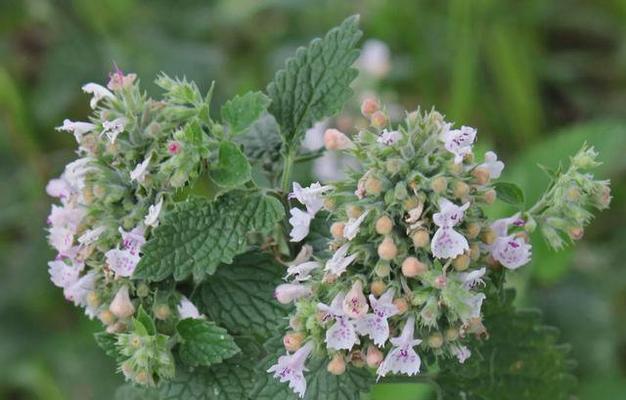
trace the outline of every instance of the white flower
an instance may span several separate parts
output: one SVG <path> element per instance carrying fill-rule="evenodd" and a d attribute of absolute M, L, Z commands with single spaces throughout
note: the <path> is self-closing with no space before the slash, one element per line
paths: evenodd
<path fill-rule="evenodd" d="M 355 259 L 357 255 L 346 256 L 350 244 L 346 243 L 339 248 L 334 254 L 331 259 L 328 260 L 325 265 L 325 270 L 339 277 Z"/>
<path fill-rule="evenodd" d="M 489 175 L 491 179 L 495 179 L 499 178 L 504 168 L 504 163 L 498 160 L 496 153 L 492 151 L 485 152 L 485 162 L 478 167 L 484 168 L 489 171 Z"/>
<path fill-rule="evenodd" d="M 332 186 L 323 186 L 318 182 L 312 184 L 308 187 L 303 188 L 299 183 L 295 182 L 293 184 L 293 192 L 289 194 L 289 198 L 291 199 L 295 198 L 302 204 L 306 206 L 308 212 L 313 216 L 323 207 L 323 200 L 324 202 L 323 194 L 328 191 L 332 190 Z"/>
<path fill-rule="evenodd" d="M 353 284 L 350 290 L 345 297 L 342 306 L 344 313 L 349 317 L 355 319 L 359 319 L 366 315 L 369 308 L 367 301 L 363 293 L 363 285 L 361 280 L 356 280 Z"/>
<path fill-rule="evenodd" d="M 109 268 L 115 272 L 117 276 L 128 277 L 132 275 L 140 259 L 140 255 L 134 254 L 130 250 L 112 249 L 105 253 L 106 261 Z"/>
<path fill-rule="evenodd" d="M 357 218 L 350 218 L 344 226 L 344 238 L 351 240 L 355 238 L 359 230 L 360 226 L 369 213 L 369 209 L 363 213 Z"/>
<path fill-rule="evenodd" d="M 458 359 L 459 363 L 463 364 L 471 355 L 471 351 L 465 346 L 456 344 L 454 344 L 450 346 L 450 350 L 453 355 Z"/>
<path fill-rule="evenodd" d="M 103 130 L 101 134 L 105 135 L 111 143 L 115 143 L 118 135 L 124 131 L 127 122 L 126 118 L 121 117 L 115 119 L 111 121 L 104 121 L 102 125 L 103 126 Z"/>
<path fill-rule="evenodd" d="M 101 226 L 96 228 L 87 230 L 78 238 L 78 242 L 83 246 L 87 246 L 93 243 L 98 240 L 101 235 L 106 229 L 105 227 Z"/>
<path fill-rule="evenodd" d="M 532 247 L 522 239 L 509 234 L 509 236 L 499 237 L 496 240 L 490 247 L 492 257 L 506 268 L 513 270 L 518 268 L 526 264 L 530 261 Z"/>
<path fill-rule="evenodd" d="M 499 219 L 493 222 L 490 227 L 499 236 L 508 236 L 508 228 L 512 225 L 520 226 L 524 225 L 524 221 L 520 217 L 520 213 L 516 213 L 516 214 L 512 216 L 507 218 Z"/>
<path fill-rule="evenodd" d="M 94 271 L 90 271 L 71 285 L 65 288 L 64 293 L 67 300 L 72 301 L 75 305 L 83 307 L 87 307 L 87 302 L 86 298 L 88 293 L 94 290 L 97 277 L 97 273 Z"/>
<path fill-rule="evenodd" d="M 74 241 L 74 230 L 69 229 L 64 227 L 59 227 L 53 226 L 49 231 L 49 237 L 48 237 L 50 245 L 58 251 L 62 255 L 67 255 L 71 249 Z"/>
<path fill-rule="evenodd" d="M 363 45 L 360 57 L 357 61 L 358 68 L 370 75 L 376 78 L 382 78 L 387 75 L 391 67 L 390 56 L 390 51 L 387 45 L 382 41 L 374 39 L 368 39 Z"/>
<path fill-rule="evenodd" d="M 373 313 L 368 315 L 356 322 L 356 327 L 359 334 L 363 335 L 370 336 L 376 345 L 380 347 L 384 346 L 389 336 L 389 327 L 387 319 L 392 316 L 397 314 L 399 311 L 393 303 L 393 298 L 395 293 L 395 289 L 388 289 L 378 300 L 371 293 L 369 296 L 370 303 L 372 307 Z"/>
<path fill-rule="evenodd" d="M 83 157 L 85 158 L 80 158 L 66 165 L 64 170 L 63 177 L 66 181 L 72 188 L 74 192 L 81 192 L 85 185 L 84 181 L 87 173 L 96 169 L 90 165 L 95 159 L 88 157 Z"/>
<path fill-rule="evenodd" d="M 145 178 L 148 168 L 152 155 L 150 155 L 142 162 L 136 165 L 136 167 L 130 173 L 130 181 L 136 181 L 139 183 L 144 184 Z"/>
<path fill-rule="evenodd" d="M 280 304 L 287 304 L 295 301 L 303 297 L 311 295 L 312 291 L 310 286 L 297 283 L 285 283 L 287 284 L 282 284 L 277 287 L 274 292 L 274 296 Z"/>
<path fill-rule="evenodd" d="M 316 261 L 310 261 L 295 265 L 289 266 L 287 270 L 287 274 L 284 279 L 294 276 L 295 281 L 305 281 L 311 278 L 311 273 L 312 271 L 321 267 L 320 263 Z"/>
<path fill-rule="evenodd" d="M 55 128 L 58 131 L 62 131 L 69 132 L 73 133 L 77 143 L 80 143 L 83 135 L 94 130 L 97 127 L 94 124 L 85 122 L 74 122 L 68 119 L 63 120 L 63 125 Z"/>
<path fill-rule="evenodd" d="M 402 137 L 402 135 L 400 131 L 389 131 L 385 129 L 378 138 L 377 142 L 386 146 L 390 146 L 393 145 L 399 141 Z"/>
<path fill-rule="evenodd" d="M 48 262 L 50 278 L 54 285 L 64 289 L 69 287 L 78 281 L 80 272 L 84 269 L 84 264 L 72 261 L 70 265 L 61 259 Z"/>
<path fill-rule="evenodd" d="M 481 309 L 483 301 L 487 297 L 482 293 L 478 293 L 473 295 L 467 296 L 464 301 L 465 308 L 459 310 L 459 316 L 462 322 L 465 323 L 475 318 L 480 318 Z"/>
<path fill-rule="evenodd" d="M 139 225 L 133 229 L 129 232 L 124 231 L 120 226 L 119 231 L 122 237 L 122 247 L 127 250 L 132 254 L 138 254 L 141 248 L 146 242 L 144 234 L 144 228 L 140 225 Z"/>
<path fill-rule="evenodd" d="M 98 84 L 94 83 L 89 83 L 82 86 L 82 90 L 86 93 L 93 95 L 90 103 L 91 108 L 95 109 L 98 103 L 104 98 L 114 99 L 114 95 L 109 90 L 102 86 Z"/>
<path fill-rule="evenodd" d="M 469 202 L 460 207 L 454 204 L 445 198 L 440 198 L 439 203 L 440 212 L 433 214 L 433 222 L 439 227 L 433 236 L 431 243 L 431 250 L 433 255 L 437 258 L 453 258 L 463 253 L 469 249 L 469 245 L 465 237 L 452 228 L 462 221 L 465 211 L 469 206 Z"/>
<path fill-rule="evenodd" d="M 291 216 L 289 222 L 293 228 L 290 232 L 290 242 L 300 242 L 309 234 L 310 224 L 313 217 L 309 212 L 306 212 L 294 207 L 290 211 Z"/>
<path fill-rule="evenodd" d="M 455 156 L 454 161 L 457 164 L 461 163 L 465 155 L 471 153 L 473 143 L 476 137 L 477 132 L 474 128 L 463 126 L 459 129 L 449 130 L 444 130 L 442 137 L 444 143 L 444 147 Z"/>
<path fill-rule="evenodd" d="M 472 272 L 468 272 L 458 273 L 458 277 L 461 282 L 466 289 L 471 289 L 475 287 L 480 284 L 483 285 L 485 284 L 482 278 L 486 274 L 486 269 L 487 268 L 483 267 L 478 270 L 470 271 Z"/>
<path fill-rule="evenodd" d="M 46 186 L 46 192 L 49 196 L 61 199 L 61 201 L 65 201 L 71 196 L 73 192 L 71 187 L 64 178 L 57 179 L 51 179 Z"/>
<path fill-rule="evenodd" d="M 159 215 L 160 215 L 163 203 L 163 197 L 161 197 L 159 201 L 155 204 L 149 207 L 148 213 L 144 219 L 144 224 L 153 227 L 157 227 L 159 223 Z"/>
<path fill-rule="evenodd" d="M 177 307 L 178 312 L 181 319 L 188 319 L 186 318 L 198 319 L 202 318 L 202 316 L 195 305 L 186 297 L 183 295 Z"/>
<path fill-rule="evenodd" d="M 330 306 L 320 303 L 316 307 L 327 314 L 325 319 L 333 318 L 335 322 L 326 332 L 325 340 L 328 349 L 335 350 L 351 350 L 353 346 L 359 342 L 354 323 L 348 318 L 343 309 L 343 305 L 345 298 L 344 293 L 338 293 L 332 301 Z"/>
<path fill-rule="evenodd" d="M 377 371 L 378 378 L 386 376 L 389 372 L 394 373 L 402 373 L 410 376 L 419 373 L 421 365 L 421 357 L 412 349 L 423 341 L 413 338 L 415 323 L 415 319 L 412 315 L 407 320 L 400 336 L 389 339 L 394 347 L 387 355 L 384 361 L 382 362 Z"/>
<path fill-rule="evenodd" d="M 305 362 L 315 347 L 312 342 L 308 342 L 293 354 L 289 354 L 279 357 L 278 362 L 266 371 L 273 374 L 274 378 L 278 378 L 282 382 L 289 382 L 289 387 L 301 398 L 303 398 L 306 391 L 306 381 L 303 374 Z"/>
<path fill-rule="evenodd" d="M 85 215 L 85 210 L 81 207 L 76 207 L 68 205 L 61 207 L 52 204 L 50 216 L 49 214 L 47 221 L 52 227 L 62 227 L 70 230 L 75 233 L 82 219 Z"/>

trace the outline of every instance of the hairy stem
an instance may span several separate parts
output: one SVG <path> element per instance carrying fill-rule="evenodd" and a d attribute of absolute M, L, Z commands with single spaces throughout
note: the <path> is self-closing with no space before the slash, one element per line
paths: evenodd
<path fill-rule="evenodd" d="M 281 182 L 280 186 L 283 192 L 285 193 L 289 192 L 289 186 L 291 175 L 293 165 L 295 156 L 294 151 L 292 146 L 288 146 L 287 150 L 284 157 L 283 164 L 283 169 L 281 178 Z"/>

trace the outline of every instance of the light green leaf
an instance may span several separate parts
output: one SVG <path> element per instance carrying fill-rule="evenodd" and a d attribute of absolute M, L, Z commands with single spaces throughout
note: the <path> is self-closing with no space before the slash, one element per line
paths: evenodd
<path fill-rule="evenodd" d="M 214 323 L 201 319 L 197 319 L 188 318 L 180 321 L 177 325 L 176 329 L 181 338 L 179 353 L 181 360 L 186 364 L 193 367 L 198 366 L 209 366 L 220 362 L 237 354 L 240 350 L 226 330 L 218 326 Z"/>
<path fill-rule="evenodd" d="M 211 171 L 211 178 L 219 185 L 225 187 L 233 187 L 241 185 L 250 180 L 251 176 L 251 167 L 246 157 L 235 143 L 227 141 L 221 141 L 219 148 L 218 161 L 217 168 Z"/>
<path fill-rule="evenodd" d="M 349 364 L 345 373 L 339 376 L 330 374 L 326 369 L 328 360 L 319 356 L 313 355 L 306 363 L 307 370 L 304 374 L 307 381 L 307 387 L 304 400 L 359 400 L 362 393 L 368 392 L 374 383 L 373 374 L 366 368 L 357 368 Z M 271 338 L 266 345 L 270 354 L 262 361 L 258 371 L 257 381 L 250 397 L 256 400 L 295 400 L 300 398 L 289 388 L 287 383 L 282 383 L 265 371 L 277 362 L 278 357 L 286 353 L 280 337 Z"/>
<path fill-rule="evenodd" d="M 324 38 L 313 40 L 308 47 L 298 49 L 294 57 L 287 60 L 285 68 L 277 72 L 273 81 L 267 86 L 267 92 L 272 101 L 269 110 L 274 116 L 281 127 L 286 145 L 294 147 L 298 145 L 305 131 L 318 121 L 339 112 L 342 106 L 352 93 L 350 85 L 357 75 L 357 70 L 351 66 L 359 55 L 356 45 L 362 33 L 358 28 L 358 16 L 352 16 L 344 21 L 341 25 L 329 31 Z"/>
<path fill-rule="evenodd" d="M 249 92 L 241 96 L 236 96 L 231 100 L 227 101 L 221 109 L 222 120 L 230 127 L 230 134 L 235 135 L 242 133 L 247 129 L 265 112 L 271 101 L 268 97 L 261 92 Z"/>
<path fill-rule="evenodd" d="M 140 322 L 145 329 L 148 335 L 156 335 L 156 327 L 153 319 L 147 314 L 142 306 L 140 306 L 136 317 L 136 321 Z"/>
<path fill-rule="evenodd" d="M 281 321 L 287 316 L 288 308 L 274 300 L 273 293 L 276 286 L 281 283 L 284 267 L 276 263 L 273 258 L 265 254 L 255 252 L 245 254 L 237 257 L 231 266 L 218 269 L 215 274 L 198 288 L 194 303 L 206 314 L 234 334 L 254 334 L 265 338 L 270 336 L 277 330 L 277 321 Z"/>
<path fill-rule="evenodd" d="M 512 183 L 504 182 L 496 182 L 493 186 L 496 191 L 498 199 L 507 203 L 518 207 L 522 207 L 525 201 L 523 192 L 521 188 L 517 185 Z"/>
<path fill-rule="evenodd" d="M 235 256 L 245 251 L 247 244 L 247 235 L 251 232 L 267 233 L 273 229 L 276 224 L 284 215 L 284 208 L 278 199 L 258 193 L 232 191 L 213 201 L 202 199 L 192 199 L 177 206 L 173 212 L 166 214 L 165 219 L 142 249 L 144 253 L 132 277 L 136 278 L 159 281 L 173 275 L 176 280 L 183 280 L 192 272 L 198 281 L 208 274 L 213 274 L 220 263 L 230 264 Z"/>

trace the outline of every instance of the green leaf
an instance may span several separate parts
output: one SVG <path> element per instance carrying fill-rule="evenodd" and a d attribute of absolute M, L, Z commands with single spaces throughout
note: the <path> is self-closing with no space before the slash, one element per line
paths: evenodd
<path fill-rule="evenodd" d="M 271 114 L 266 113 L 253 123 L 245 133 L 236 137 L 235 140 L 239 143 L 243 145 L 246 156 L 255 163 L 259 164 L 267 171 L 272 172 L 279 166 L 280 154 L 282 143 L 280 132 L 280 128 L 274 118 Z"/>
<path fill-rule="evenodd" d="M 307 387 L 304 400 L 359 400 L 362 393 L 368 392 L 374 383 L 373 375 L 368 368 L 357 368 L 348 364 L 345 373 L 339 376 L 333 375 L 327 372 L 327 359 L 313 355 L 306 362 L 307 370 L 304 374 L 307 381 Z M 277 362 L 278 357 L 286 354 L 280 337 L 276 337 L 269 340 L 266 345 L 270 354 L 262 361 L 257 373 L 257 381 L 251 393 L 250 397 L 256 400 L 295 400 L 300 398 L 289 388 L 287 383 L 282 383 L 265 371 Z"/>
<path fill-rule="evenodd" d="M 137 313 L 136 321 L 140 322 L 145 329 L 148 335 L 156 335 L 156 327 L 153 319 L 147 314 L 141 305 Z"/>
<path fill-rule="evenodd" d="M 242 133 L 247 129 L 265 112 L 271 101 L 268 97 L 261 92 L 249 92 L 241 96 L 236 96 L 231 100 L 227 101 L 221 109 L 222 120 L 229 125 L 231 134 L 236 135 Z"/>
<path fill-rule="evenodd" d="M 285 68 L 277 72 L 273 81 L 267 86 L 267 92 L 272 101 L 269 110 L 274 116 L 281 127 L 285 142 L 290 146 L 297 146 L 306 129 L 310 128 L 315 122 L 339 112 L 342 106 L 352 93 L 350 85 L 359 72 L 352 66 L 359 53 L 356 45 L 362 33 L 358 28 L 358 15 L 347 18 L 340 26 L 329 31 L 324 38 L 314 40 L 305 48 L 299 48 L 294 56 L 286 61 Z"/>
<path fill-rule="evenodd" d="M 173 212 L 166 214 L 163 222 L 154 232 L 152 236 L 142 249 L 144 253 L 133 276 L 135 278 L 159 281 L 173 275 L 176 280 L 185 279 L 192 271 L 196 280 L 200 280 L 207 274 L 213 274 L 220 263 L 230 264 L 234 257 L 244 251 L 247 246 L 247 234 L 251 231 L 265 233 L 270 232 L 284 215 L 284 208 L 278 199 L 258 193 L 236 191 L 228 193 L 214 201 L 203 199 L 193 199 L 178 205 Z"/>
<path fill-rule="evenodd" d="M 525 200 L 523 190 L 517 185 L 512 183 L 504 182 L 496 182 L 493 186 L 497 193 L 498 199 L 512 205 L 520 207 L 524 204 Z"/>
<path fill-rule="evenodd" d="M 118 351 L 117 346 L 117 336 L 114 334 L 110 334 L 106 332 L 99 332 L 94 334 L 95 340 L 99 347 L 104 351 L 106 355 L 118 361 L 118 362 L 124 359 Z"/>
<path fill-rule="evenodd" d="M 213 276 L 198 288 L 194 301 L 202 311 L 231 332 L 237 334 L 252 334 L 268 338 L 277 328 L 277 321 L 285 320 L 289 307 L 279 304 L 273 297 L 273 292 L 276 286 L 281 283 L 285 268 L 276 263 L 273 258 L 268 255 L 254 252 L 242 255 L 236 258 L 232 266 L 219 268 Z"/>
<path fill-rule="evenodd" d="M 193 367 L 198 366 L 209 366 L 220 362 L 237 354 L 240 350 L 226 330 L 218 326 L 213 322 L 200 319 L 187 318 L 180 321 L 177 325 L 176 329 L 182 340 L 179 349 L 179 354 L 182 361 L 186 364 Z"/>
<path fill-rule="evenodd" d="M 237 144 L 227 141 L 222 141 L 219 146 L 218 163 L 217 168 L 211 171 L 211 178 L 219 185 L 225 187 L 233 187 L 241 185 L 250 180 L 251 176 L 251 167 L 246 157 Z"/>
<path fill-rule="evenodd" d="M 513 298 L 512 291 L 507 291 L 504 300 L 499 300 L 496 295 L 486 297 L 491 300 L 485 304 L 485 323 L 490 337 L 481 342 L 475 340 L 471 346 L 472 356 L 463 365 L 454 359 L 443 360 L 439 363 L 441 368 L 436 379 L 443 400 L 463 398 L 469 400 L 482 399 L 535 400 L 552 400 L 569 399 L 576 379 L 571 375 L 572 363 L 568 357 L 568 348 L 557 343 L 558 333 L 555 329 L 542 325 L 539 312 L 528 310 L 515 310 L 512 303 Z"/>

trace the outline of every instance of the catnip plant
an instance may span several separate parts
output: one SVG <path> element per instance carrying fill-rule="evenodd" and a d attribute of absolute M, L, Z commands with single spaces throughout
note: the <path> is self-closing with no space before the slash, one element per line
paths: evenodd
<path fill-rule="evenodd" d="M 357 17 L 353 17 L 296 52 L 265 90 L 233 97 L 216 114 L 211 108 L 212 88 L 204 96 L 195 83 L 161 74 L 155 82 L 164 91 L 161 99 L 150 98 L 142 91 L 138 77 L 115 69 L 105 86 L 94 83 L 83 85 L 93 111 L 87 122 L 64 121 L 57 129 L 75 136 L 78 159 L 68 164 L 60 177 L 49 182 L 46 192 L 57 200 L 48 219 L 48 239 L 58 256 L 48 264 L 51 280 L 68 299 L 104 325 L 95 340 L 115 362 L 129 384 L 119 389 L 116 398 L 209 399 L 358 399 L 376 381 L 395 379 L 433 383 L 440 398 L 493 398 L 523 382 L 530 385 L 510 398 L 568 398 L 571 386 L 567 354 L 535 315 L 515 310 L 505 277 L 528 264 L 532 257 L 531 233 L 538 231 L 555 250 L 581 237 L 595 210 L 607 209 L 611 198 L 609 181 L 597 180 L 590 172 L 599 164 L 593 146 L 584 146 L 564 167 L 548 172 L 553 181 L 536 204 L 526 208 L 523 192 L 517 185 L 498 180 L 505 166 L 493 151 L 477 155 L 473 147 L 479 133 L 472 127 L 455 125 L 435 110 L 408 111 L 401 122 L 392 124 L 384 104 L 374 97 L 364 99 L 360 112 L 368 125 L 352 135 L 330 128 L 324 132 L 325 149 L 354 158 L 359 166 L 345 171 L 346 179 L 306 186 L 292 180 L 293 168 L 324 153 L 300 149 L 303 135 L 314 123 L 337 114 L 351 97 L 360 35 Z M 491 220 L 487 209 L 497 201 L 509 203 L 518 212 Z"/>

